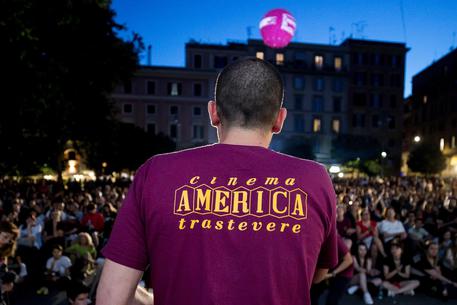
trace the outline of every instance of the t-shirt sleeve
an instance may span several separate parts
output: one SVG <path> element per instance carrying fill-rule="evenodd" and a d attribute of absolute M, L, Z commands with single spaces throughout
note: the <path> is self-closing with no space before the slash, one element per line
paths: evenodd
<path fill-rule="evenodd" d="M 113 261 L 122 265 L 142 271 L 146 269 L 148 262 L 144 217 L 141 199 L 147 172 L 147 163 L 144 163 L 138 170 L 123 202 L 114 223 L 111 234 L 106 245 L 101 252 L 103 256 Z"/>
<path fill-rule="evenodd" d="M 336 218 L 336 196 L 331 179 L 323 166 L 324 175 L 323 173 L 323 186 L 324 190 L 323 195 L 325 199 L 324 205 L 328 213 L 328 218 L 327 230 L 324 234 L 324 240 L 320 252 L 317 264 L 317 268 L 330 269 L 335 267 L 338 263 L 338 250 L 337 241 Z"/>

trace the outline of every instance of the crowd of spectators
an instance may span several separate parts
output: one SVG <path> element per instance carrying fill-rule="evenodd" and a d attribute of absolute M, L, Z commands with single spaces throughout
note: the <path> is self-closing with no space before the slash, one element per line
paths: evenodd
<path fill-rule="evenodd" d="M 345 292 L 351 294 L 359 293 L 366 304 L 375 303 L 378 298 L 393 297 L 403 294 L 411 295 L 422 293 L 443 299 L 457 297 L 457 179 L 409 177 L 381 178 L 335 179 L 334 184 L 338 202 L 337 213 L 337 230 L 350 250 L 353 271 L 345 282 Z M 98 279 L 103 263 L 100 251 L 107 241 L 115 218 L 130 185 L 130 180 L 115 181 L 101 180 L 94 182 L 61 184 L 44 180 L 35 182 L 0 179 L 0 257 L 1 303 L 15 284 L 34 288 L 28 290 L 42 296 L 66 289 L 71 304 L 84 304 L 94 298 Z M 337 270 L 333 276 L 345 270 Z"/>

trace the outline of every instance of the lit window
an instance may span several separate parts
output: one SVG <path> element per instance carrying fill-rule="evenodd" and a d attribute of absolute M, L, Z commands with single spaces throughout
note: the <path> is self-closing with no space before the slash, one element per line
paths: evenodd
<path fill-rule="evenodd" d="M 456 140 L 455 142 L 456 138 L 455 136 L 452 136 L 451 141 L 451 148 L 455 148 L 456 146 Z"/>
<path fill-rule="evenodd" d="M 316 69 L 321 70 L 323 68 L 324 60 L 323 56 L 321 55 L 315 55 L 314 60 L 314 64 Z"/>
<path fill-rule="evenodd" d="M 428 97 L 425 95 L 423 98 L 423 103 L 426 104 L 428 100 Z"/>
<path fill-rule="evenodd" d="M 444 138 L 441 138 L 440 141 L 440 150 L 443 151 L 444 149 L 445 141 L 444 143 Z"/>
<path fill-rule="evenodd" d="M 167 87 L 168 95 L 173 96 L 177 96 L 182 95 L 182 85 L 183 84 L 174 82 L 172 83 L 168 83 L 168 89 Z"/>
<path fill-rule="evenodd" d="M 332 130 L 334 133 L 338 133 L 340 132 L 340 128 L 341 124 L 339 119 L 333 119 L 332 122 Z"/>
<path fill-rule="evenodd" d="M 283 65 L 284 63 L 284 54 L 282 53 L 277 53 L 276 56 L 276 64 L 279 65 Z"/>
<path fill-rule="evenodd" d="M 313 121 L 313 132 L 315 132 L 316 133 L 321 131 L 321 119 L 319 118 L 314 118 Z"/>
<path fill-rule="evenodd" d="M 263 60 L 264 58 L 264 52 L 256 52 L 256 58 L 261 59 Z"/>
<path fill-rule="evenodd" d="M 334 67 L 335 71 L 341 71 L 342 67 L 342 58 L 340 57 L 335 57 L 334 60 Z"/>

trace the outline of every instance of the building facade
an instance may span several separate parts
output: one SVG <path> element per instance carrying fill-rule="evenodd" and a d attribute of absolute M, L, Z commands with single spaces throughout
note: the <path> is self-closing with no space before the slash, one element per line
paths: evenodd
<path fill-rule="evenodd" d="M 457 48 L 444 56 L 414 76 L 412 82 L 412 94 L 407 101 L 407 110 L 405 114 L 404 153 L 404 164 L 407 160 L 407 154 L 418 141 L 426 141 L 440 148 L 447 158 L 448 161 L 447 168 L 443 174 L 448 175 L 455 175 L 457 163 L 457 151 L 456 147 L 457 127 Z"/>
<path fill-rule="evenodd" d="M 178 148 L 190 147 L 216 141 L 215 129 L 210 126 L 206 108 L 207 101 L 213 97 L 215 80 L 218 72 L 229 63 L 244 57 L 256 57 L 269 61 L 277 67 L 283 76 L 285 91 L 284 105 L 289 111 L 282 133 L 274 138 L 271 148 L 282 151 L 290 141 L 302 140 L 310 145 L 317 160 L 329 164 L 335 162 L 332 153 L 332 143 L 337 136 L 349 134 L 369 136 L 377 138 L 392 160 L 400 160 L 401 150 L 402 104 L 406 47 L 402 44 L 362 40 L 348 39 L 339 45 L 332 45 L 301 43 L 290 43 L 286 48 L 277 50 L 266 47 L 261 40 L 249 40 L 245 43 L 231 42 L 224 45 L 206 44 L 191 41 L 186 44 L 186 65 L 182 68 L 144 66 L 136 74 L 131 83 L 119 87 L 113 97 L 121 110 L 120 119 L 137 125 L 152 133 L 163 132 L 177 141 Z"/>

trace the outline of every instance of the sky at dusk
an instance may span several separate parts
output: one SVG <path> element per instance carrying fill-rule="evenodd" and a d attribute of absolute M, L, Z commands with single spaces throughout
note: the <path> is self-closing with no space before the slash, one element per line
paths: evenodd
<path fill-rule="evenodd" d="M 224 44 L 229 40 L 241 41 L 245 42 L 248 36 L 247 28 L 251 26 L 251 38 L 261 39 L 258 24 L 262 16 L 272 8 L 283 8 L 291 12 L 297 20 L 297 32 L 293 41 L 300 42 L 329 44 L 329 27 L 335 28 L 333 39 L 337 44 L 352 34 L 354 38 L 362 38 L 406 43 L 410 50 L 407 55 L 406 68 L 405 97 L 411 93 L 411 80 L 414 75 L 450 51 L 451 46 L 457 47 L 457 5 L 457 0 L 358 0 L 282 1 L 264 0 L 260 1 L 240 0 L 227 1 L 207 0 L 191 1 L 113 0 L 113 7 L 117 14 L 116 20 L 142 36 L 146 45 L 152 44 L 152 65 L 184 66 L 184 44 L 191 39 L 202 42 Z M 142 63 L 147 64 L 146 54 L 143 54 Z"/>

